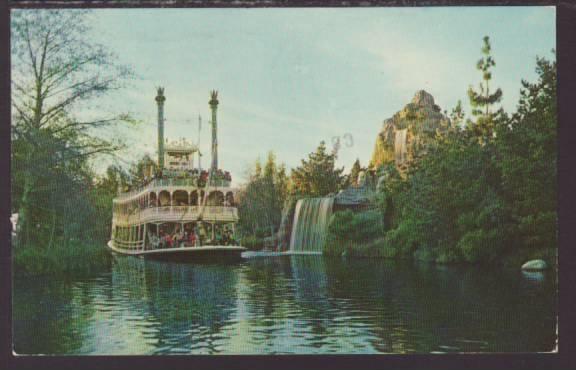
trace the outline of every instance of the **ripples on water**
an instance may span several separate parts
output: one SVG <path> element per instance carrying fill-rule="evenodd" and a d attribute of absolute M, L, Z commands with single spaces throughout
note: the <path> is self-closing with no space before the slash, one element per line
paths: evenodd
<path fill-rule="evenodd" d="M 58 279 L 16 279 L 14 291 L 14 340 L 16 353 L 75 354 L 179 354 L 384 353 L 489 352 L 527 352 L 552 350 L 555 342 L 556 297 L 554 276 L 551 272 L 528 275 L 515 271 L 487 271 L 473 267 L 448 267 L 363 259 L 347 260 L 326 258 L 321 256 L 255 256 L 240 263 L 223 265 L 199 265 L 158 262 L 119 256 L 109 269 L 92 278 Z"/>

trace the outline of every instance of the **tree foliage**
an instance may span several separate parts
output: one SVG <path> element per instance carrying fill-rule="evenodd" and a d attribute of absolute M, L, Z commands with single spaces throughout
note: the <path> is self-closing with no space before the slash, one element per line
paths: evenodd
<path fill-rule="evenodd" d="M 302 159 L 299 167 L 293 169 L 291 173 L 291 192 L 293 195 L 318 197 L 337 192 L 341 188 L 344 178 L 342 174 L 345 168 L 335 168 L 336 153 L 327 153 L 324 140 L 319 145 L 316 151 L 309 154 L 308 159 Z"/>
<path fill-rule="evenodd" d="M 498 88 L 492 92 L 490 89 L 490 82 L 492 79 L 492 69 L 496 64 L 491 52 L 491 45 L 488 35 L 483 38 L 483 46 L 481 50 L 483 55 L 481 59 L 477 62 L 477 68 L 482 74 L 482 81 L 479 85 L 479 91 L 475 91 L 471 85 L 468 90 L 468 95 L 472 111 L 472 115 L 476 117 L 476 121 L 469 121 L 469 129 L 482 143 L 491 140 L 494 134 L 495 126 L 503 113 L 502 108 L 493 113 L 492 107 L 501 101 L 502 97 L 502 90 Z"/>
<path fill-rule="evenodd" d="M 112 206 L 103 205 L 89 161 L 96 155 L 113 153 L 123 146 L 118 139 L 103 139 L 102 130 L 122 122 L 131 121 L 126 114 L 82 116 L 78 112 L 112 90 L 122 87 L 125 80 L 130 77 L 130 69 L 116 63 L 114 56 L 103 47 L 89 41 L 87 21 L 90 12 L 82 10 L 75 11 L 49 10 L 19 10 L 12 13 L 11 21 L 12 93 L 12 211 L 19 213 L 18 245 L 24 247 L 29 246 L 51 249 L 55 244 L 66 246 L 106 237 L 110 216 L 104 213 Z"/>
<path fill-rule="evenodd" d="M 287 195 L 288 181 L 284 164 L 277 164 L 275 155 L 271 150 L 268 154 L 266 163 L 263 170 L 259 159 L 255 162 L 254 166 L 249 175 L 249 180 L 242 190 L 239 197 L 239 215 L 240 221 L 239 226 L 244 234 L 259 238 L 272 235 L 278 228 L 280 223 L 282 208 Z"/>

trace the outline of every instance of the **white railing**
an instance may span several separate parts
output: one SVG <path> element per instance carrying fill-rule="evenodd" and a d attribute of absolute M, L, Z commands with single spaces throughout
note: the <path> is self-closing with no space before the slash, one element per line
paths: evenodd
<path fill-rule="evenodd" d="M 138 250 L 143 249 L 144 245 L 143 246 L 144 241 L 129 241 L 121 240 L 120 238 L 116 238 L 115 240 L 114 238 L 114 244 L 115 246 L 123 249 L 134 250 Z"/>
<path fill-rule="evenodd" d="M 206 186 L 199 186 L 198 183 L 199 177 L 193 177 L 191 178 L 186 178 L 182 179 L 174 178 L 170 178 L 154 179 L 148 183 L 146 185 L 130 191 L 128 192 L 123 192 L 118 195 L 117 199 L 126 199 L 134 196 L 148 189 L 159 187 L 194 187 L 203 188 Z M 211 179 L 211 186 L 220 187 L 230 187 L 231 181 L 226 180 L 222 179 Z"/>
<path fill-rule="evenodd" d="M 162 221 L 166 221 L 175 222 L 193 220 L 197 219 L 200 215 L 201 206 L 168 206 L 166 207 L 152 207 L 141 210 L 137 210 L 131 215 L 114 214 L 113 219 L 115 224 L 135 224 L 147 222 Z M 205 220 L 209 220 L 213 219 L 219 221 L 235 221 L 238 217 L 237 208 L 224 206 L 205 206 L 202 216 Z"/>

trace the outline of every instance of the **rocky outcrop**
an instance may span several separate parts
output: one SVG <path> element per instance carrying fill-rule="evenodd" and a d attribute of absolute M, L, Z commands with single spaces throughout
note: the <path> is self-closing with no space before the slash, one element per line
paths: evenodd
<path fill-rule="evenodd" d="M 346 189 L 342 190 L 335 195 L 334 208 L 335 211 L 341 209 L 348 208 L 356 210 L 360 210 L 372 207 L 375 184 L 374 176 L 370 173 L 360 172 L 358 183 L 350 186 Z"/>
<path fill-rule="evenodd" d="M 421 89 L 416 93 L 411 102 L 390 118 L 385 120 L 377 138 L 370 165 L 373 170 L 385 164 L 395 163 L 399 170 L 404 170 L 415 160 L 425 154 L 429 145 L 436 139 L 437 135 L 447 132 L 450 128 L 450 120 L 441 112 L 441 108 L 435 104 L 433 96 Z"/>

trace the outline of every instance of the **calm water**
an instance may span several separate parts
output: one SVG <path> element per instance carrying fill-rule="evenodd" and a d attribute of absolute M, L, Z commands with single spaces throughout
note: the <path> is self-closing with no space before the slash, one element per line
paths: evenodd
<path fill-rule="evenodd" d="M 16 279 L 14 296 L 14 340 L 16 353 L 77 354 L 219 354 L 236 353 L 259 354 L 295 353 L 415 353 L 476 351 L 550 351 L 554 348 L 556 310 L 555 281 L 552 273 L 526 275 L 519 271 L 486 270 L 472 267 L 446 267 L 379 260 L 359 259 L 355 260 L 331 259 L 319 256 L 254 257 L 234 265 L 193 265 L 149 261 L 128 257 L 117 257 L 110 268 L 92 277 L 61 280 L 48 278 Z"/>

